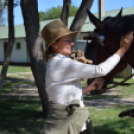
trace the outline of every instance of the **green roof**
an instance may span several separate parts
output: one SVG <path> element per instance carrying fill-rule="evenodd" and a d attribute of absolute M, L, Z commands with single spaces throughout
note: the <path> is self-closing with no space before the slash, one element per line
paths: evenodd
<path fill-rule="evenodd" d="M 14 26 L 15 32 L 15 38 L 24 38 L 26 36 L 25 33 L 24 25 L 23 24 L 21 25 L 16 25 Z M 88 16 L 82 28 L 82 32 L 86 32 L 94 30 L 95 27 L 94 26 L 92 23 L 90 23 Z M 4 26 L 0 27 L 0 39 L 7 39 L 8 37 L 8 26 Z M 120 9 L 116 10 L 110 11 L 105 11 L 105 17 L 102 18 L 102 19 L 108 16 L 116 16 L 120 10 Z M 132 14 L 134 14 L 134 7 L 129 7 L 131 8 L 124 8 L 123 11 L 123 15 Z M 40 21 L 40 25 L 41 29 L 48 23 L 52 21 L 53 20 L 43 20 L 45 21 Z M 71 24 L 74 18 L 75 17 L 69 17 L 69 20 L 68 22 L 69 28 Z M 98 13 L 93 14 L 98 18 Z"/>

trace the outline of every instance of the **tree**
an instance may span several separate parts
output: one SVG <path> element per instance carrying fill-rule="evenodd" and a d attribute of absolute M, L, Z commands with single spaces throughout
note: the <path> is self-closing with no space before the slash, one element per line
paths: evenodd
<path fill-rule="evenodd" d="M 82 0 L 81 6 L 80 7 L 77 12 L 75 17 L 70 28 L 70 30 L 75 31 L 80 31 L 87 17 L 87 10 L 89 10 L 90 9 L 92 5 L 94 0 Z M 73 36 L 72 40 L 74 41 L 72 42 L 75 42 L 77 37 L 77 35 Z M 74 45 L 72 49 L 75 49 L 75 45 Z"/>
<path fill-rule="evenodd" d="M 77 12 L 78 8 L 79 7 L 71 6 L 70 5 L 70 9 L 69 16 L 75 16 Z"/>
<path fill-rule="evenodd" d="M 42 10 L 42 12 L 39 12 L 39 19 L 40 21 L 45 20 L 45 14 Z"/>
<path fill-rule="evenodd" d="M 13 1 L 15 0 L 9 0 L 8 5 L 8 22 L 9 26 L 8 27 L 9 31 L 8 36 L 8 45 L 6 53 L 6 55 L 2 68 L 0 78 L 0 91 L 2 88 L 3 84 L 6 77 L 7 72 L 9 63 L 10 61 L 10 59 L 13 47 L 14 41 L 14 21 L 13 17 L 14 19 L 13 14 L 13 4 L 14 6 Z"/>
<path fill-rule="evenodd" d="M 87 8 L 89 10 L 91 7 L 94 0 L 82 0 L 81 6 L 80 7 L 77 12 L 70 28 L 70 30 L 75 31 L 80 31 L 87 17 L 87 11 L 86 13 Z M 61 15 L 66 17 L 63 18 L 62 16 L 61 19 L 65 24 L 67 24 L 68 17 L 67 13 L 68 15 L 69 10 L 67 8 L 66 11 Z M 63 0 L 63 6 L 64 7 L 69 8 L 67 7 L 69 4 L 69 0 Z M 74 41 L 72 42 L 75 42 L 77 37 L 77 35 L 73 36 L 72 40 Z M 75 45 L 74 44 L 73 49 L 75 49 Z M 63 11 L 65 10 L 63 7 L 63 10 Z"/>
<path fill-rule="evenodd" d="M 13 11 L 13 7 L 18 5 L 18 1 L 16 0 L 14 3 L 14 0 L 5 0 L 4 5 L 4 6 L 8 6 L 8 30 L 9 28 L 8 32 L 9 30 L 8 35 L 8 44 L 6 53 L 6 57 L 5 57 L 1 72 L 0 77 L 0 90 L 1 90 L 6 77 L 7 72 L 9 63 L 10 61 L 11 56 L 13 48 L 14 40 L 14 20 Z"/>
<path fill-rule="evenodd" d="M 25 28 L 26 36 L 26 40 L 29 54 L 31 63 L 31 69 L 37 86 L 39 94 L 42 104 L 43 111 L 45 118 L 47 118 L 49 113 L 48 97 L 47 96 L 45 89 L 45 65 L 44 61 L 42 57 L 43 53 L 42 40 L 40 32 L 39 21 L 38 11 L 38 7 L 37 0 L 33 0 L 31 5 L 31 0 L 21 0 L 21 7 L 23 15 Z"/>
<path fill-rule="evenodd" d="M 44 12 L 43 11 L 39 12 L 39 20 L 43 20 L 54 19 L 60 19 L 61 18 L 62 10 L 66 8 L 63 6 L 64 7 L 60 6 L 56 6 L 58 7 L 53 7 Z M 77 12 L 78 8 L 74 6 L 70 6 L 70 3 L 68 9 L 70 8 L 68 15 L 71 16 L 75 16 L 76 12 Z M 71 0 L 67 0 L 69 1 Z"/>
<path fill-rule="evenodd" d="M 65 23 L 64 24 L 68 26 L 68 20 L 70 7 L 71 1 L 69 0 L 63 0 L 63 8 L 61 16 L 61 20 Z"/>

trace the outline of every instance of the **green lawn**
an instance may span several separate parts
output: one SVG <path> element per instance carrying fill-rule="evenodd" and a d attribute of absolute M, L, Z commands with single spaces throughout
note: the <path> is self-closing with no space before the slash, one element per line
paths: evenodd
<path fill-rule="evenodd" d="M 0 134 L 41 134 L 43 129 L 43 126 L 45 121 L 43 117 L 42 112 L 41 103 L 38 101 L 25 100 L 15 99 L 10 99 L 12 100 L 4 101 L 0 101 Z"/>
<path fill-rule="evenodd" d="M 120 118 L 118 117 L 119 113 L 125 110 L 129 110 L 133 108 L 134 108 L 134 106 L 129 106 L 115 105 L 110 108 L 99 109 L 95 108 L 89 108 L 89 111 L 91 119 L 92 119 L 94 128 L 95 134 L 133 134 L 134 132 L 134 121 L 132 118 L 128 117 Z M 113 98 L 119 98 L 134 97 L 134 85 L 130 85 L 132 86 L 120 86 L 116 87 L 117 89 L 117 94 L 119 93 L 120 95 L 115 95 L 111 96 L 107 95 L 93 96 L 87 96 L 83 99 L 86 99 L 86 101 L 92 101 L 95 99 L 103 99 L 105 102 L 108 98 L 112 97 Z M 119 82 L 125 79 L 122 78 L 115 78 L 114 80 L 118 82 Z M 85 80 L 83 81 L 82 82 L 82 87 L 87 86 L 86 80 Z M 134 79 L 130 79 L 126 82 L 129 83 L 134 83 Z"/>
<path fill-rule="evenodd" d="M 14 90 L 18 90 L 17 89 L 20 84 L 26 84 L 35 85 L 35 82 L 30 81 L 26 78 L 28 77 L 25 78 L 27 79 L 18 78 L 14 76 L 9 76 L 11 77 L 6 77 L 6 81 L 5 81 L 2 89 L 0 93 L 0 94 L 3 93 L 5 94 L 10 92 L 10 93 L 14 91 Z M 23 76 L 27 76 L 26 74 Z"/>
<path fill-rule="evenodd" d="M 123 106 L 117 105 L 111 108 L 108 108 L 100 110 L 99 108 L 99 110 L 94 108 L 89 108 L 89 111 L 91 119 L 92 119 L 94 128 L 95 134 L 133 134 L 134 132 L 134 120 L 132 118 L 128 117 L 120 118 L 118 117 L 119 113 L 123 111 L 123 110 L 127 110 L 133 108 L 133 106 Z"/>
<path fill-rule="evenodd" d="M 31 96 L 33 95 L 27 96 L 19 96 L 19 85 L 22 84 L 26 84 L 35 85 L 35 82 L 30 81 L 27 79 L 27 75 L 25 73 L 26 78 L 18 78 L 17 76 L 13 76 L 7 77 L 3 87 L 0 93 L 0 134 L 42 134 L 43 126 L 45 121 L 43 115 L 42 110 L 42 106 L 38 96 Z M 10 93 L 14 93 L 18 92 L 18 96 L 16 95 L 10 95 Z M 6 98 L 8 99 L 3 99 Z"/>
<path fill-rule="evenodd" d="M 17 76 L 8 76 L 0 93 L 0 134 L 42 134 L 43 126 L 45 121 L 42 114 L 42 108 L 41 103 L 38 98 L 38 96 L 31 96 L 27 97 L 23 96 L 7 96 L 11 98 L 7 100 L 5 100 L 1 99 L 2 95 L 8 95 L 8 93 L 11 93 L 18 90 L 16 85 L 23 84 L 28 84 L 35 85 L 35 81 L 30 81 L 29 78 L 33 75 L 25 74 L 24 74 L 22 78 L 20 74 Z M 93 123 L 95 134 L 133 134 L 134 132 L 134 121 L 133 119 L 129 117 L 119 118 L 118 116 L 121 111 L 126 110 L 133 108 L 133 106 L 132 106 L 115 105 L 110 108 L 101 109 L 93 108 L 89 107 L 89 113 Z M 130 85 L 132 86 L 118 86 L 117 89 L 122 89 L 116 92 L 121 94 L 122 95 L 116 96 L 111 96 L 114 97 L 132 97 L 134 94 L 134 85 Z M 8 73 L 28 72 L 31 71 L 30 67 L 25 67 L 9 66 L 9 70 Z M 93 101 L 93 99 L 104 99 L 110 97 L 107 95 L 101 95 L 99 96 L 88 96 L 84 98 L 88 100 L 89 101 Z M 83 87 L 87 85 L 85 80 L 81 82 Z M 116 81 L 119 81 L 124 80 L 120 78 L 116 78 Z M 127 82 L 134 82 L 134 79 L 131 79 Z"/>
<path fill-rule="evenodd" d="M 15 66 L 9 65 L 8 70 L 7 74 L 8 73 L 13 73 L 26 72 L 31 72 L 31 68 L 28 66 Z M 1 73 L 2 66 L 1 64 L 0 67 L 0 71 Z"/>

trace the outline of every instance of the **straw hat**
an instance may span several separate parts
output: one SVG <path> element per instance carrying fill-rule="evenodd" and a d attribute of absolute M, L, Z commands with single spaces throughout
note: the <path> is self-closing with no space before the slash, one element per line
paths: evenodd
<path fill-rule="evenodd" d="M 74 32 L 70 31 L 66 25 L 60 20 L 55 20 L 51 22 L 44 26 L 43 30 L 42 31 L 42 37 L 44 38 L 46 47 L 44 52 L 43 54 L 43 58 L 46 58 L 48 50 L 52 43 L 53 43 L 58 39 L 64 36 L 69 35 L 74 35 L 78 33 L 79 32 L 81 31 L 76 31 Z"/>

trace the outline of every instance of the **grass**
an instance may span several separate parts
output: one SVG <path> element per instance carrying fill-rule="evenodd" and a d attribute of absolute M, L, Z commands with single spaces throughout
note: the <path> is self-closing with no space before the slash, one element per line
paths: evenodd
<path fill-rule="evenodd" d="M 43 119 L 41 107 L 41 103 L 37 101 L 33 101 L 27 100 L 28 101 L 22 100 L 18 100 L 14 99 L 16 100 L 4 101 L 0 101 L 0 133 L 5 134 L 31 134 L 41 134 L 43 129 L 43 127 L 45 120 Z M 89 108 L 89 111 L 91 119 L 92 119 L 94 128 L 95 134 L 133 134 L 134 130 L 134 121 L 132 118 L 126 117 L 122 119 L 118 117 L 118 114 L 122 111 L 124 110 L 133 108 L 132 106 L 128 106 L 122 107 L 124 106 L 117 105 L 117 106 L 110 108 L 99 110 L 95 108 Z"/>
<path fill-rule="evenodd" d="M 11 77 L 7 77 L 5 82 L 4 83 L 3 87 L 0 93 L 0 94 L 4 94 L 2 93 L 6 94 L 10 92 L 12 92 L 17 89 L 19 88 L 17 87 L 21 84 L 26 84 L 35 85 L 35 82 L 31 81 L 30 82 L 27 78 L 23 79 L 25 78 L 17 78 L 17 75 L 16 77 L 14 76 L 9 76 Z"/>
<path fill-rule="evenodd" d="M 30 134 L 39 134 L 42 132 L 44 123 L 45 121 L 43 117 L 42 112 L 41 103 L 37 101 L 23 100 L 19 100 L 15 99 L 14 101 L 13 99 L 9 101 L 0 101 L 0 133 L 3 134 L 25 134 L 23 133 Z"/>
<path fill-rule="evenodd" d="M 133 106 L 125 106 L 117 105 L 111 108 L 108 108 L 100 110 L 99 108 L 99 110 L 94 108 L 90 108 L 89 111 L 91 119 L 92 119 L 94 128 L 95 134 L 133 134 L 134 132 L 134 120 L 132 118 L 128 117 L 120 118 L 118 117 L 119 113 L 125 110 L 127 110 L 133 108 Z"/>
<path fill-rule="evenodd" d="M 15 66 L 9 65 L 8 70 L 7 74 L 8 73 L 13 73 L 26 72 L 31 72 L 31 68 L 27 66 Z M 1 64 L 0 67 L 0 71 L 1 73 L 2 66 Z"/>
<path fill-rule="evenodd" d="M 17 92 L 20 84 L 29 84 L 33 86 L 35 86 L 35 82 L 30 80 L 31 74 L 19 74 L 17 75 L 13 76 L 8 76 L 0 93 L 0 134 L 41 134 L 43 129 L 43 126 L 45 121 L 42 114 L 42 108 L 41 103 L 39 100 L 38 96 L 26 96 L 28 97 L 20 96 L 12 96 L 7 100 L 1 99 L 2 95 L 7 95 L 16 91 Z M 121 111 L 126 110 L 133 108 L 133 106 L 132 106 L 113 105 L 115 106 L 113 106 L 109 108 L 101 109 L 89 107 L 89 113 L 93 123 L 95 134 L 133 134 L 134 132 L 134 121 L 133 119 L 129 117 L 119 118 L 118 116 Z M 124 86 L 119 86 L 116 88 L 121 89 L 116 92 L 122 95 L 112 96 L 110 97 L 132 97 L 134 93 L 134 85 L 130 85 L 132 86 L 127 87 L 129 86 L 122 87 Z M 27 72 L 31 71 L 30 67 L 25 67 L 9 66 L 8 74 L 9 73 Z M 105 95 L 102 95 L 98 96 L 88 96 L 84 98 L 88 101 L 92 101 L 95 99 L 104 99 L 104 100 L 111 96 Z M 82 80 L 82 85 L 83 87 L 87 86 L 85 79 L 83 82 Z M 116 78 L 116 81 L 120 81 L 124 79 L 118 78 Z M 127 82 L 134 82 L 134 79 L 131 79 Z"/>
<path fill-rule="evenodd" d="M 43 116 L 42 110 L 42 106 L 38 96 L 19 96 L 20 91 L 18 94 L 18 95 L 13 96 L 8 93 L 11 93 L 18 92 L 18 91 L 20 84 L 28 84 L 34 86 L 35 86 L 35 82 L 31 81 L 26 78 L 19 78 L 16 76 L 9 76 L 11 77 L 7 77 L 3 87 L 0 93 L 1 97 L 0 98 L 0 134 L 41 134 L 43 129 L 43 127 L 45 120 Z M 7 94 L 7 99 L 3 99 L 5 94 L 5 97 Z"/>
<path fill-rule="evenodd" d="M 118 90 L 117 93 L 119 93 L 123 95 L 125 97 L 134 97 L 134 84 L 133 85 L 127 86 L 119 86 L 116 88 L 120 89 L 122 90 Z M 126 82 L 129 83 L 134 83 L 134 80 L 134 79 L 130 79 Z M 115 78 L 116 81 L 119 82 L 123 80 L 122 78 Z"/>
<path fill-rule="evenodd" d="M 120 118 L 118 117 L 119 113 L 125 110 L 129 110 L 133 108 L 134 108 L 134 106 L 127 106 L 119 105 L 115 105 L 109 108 L 106 108 L 102 109 L 94 108 L 90 107 L 89 110 L 90 116 L 93 122 L 93 123 L 95 134 L 133 134 L 134 132 L 134 122 L 133 118 L 128 117 Z M 111 97 L 112 98 L 123 98 L 134 97 L 134 85 L 130 85 L 132 86 L 120 86 L 116 87 L 117 89 L 117 95 L 110 95 L 112 96 L 107 95 L 93 96 L 87 96 L 83 98 L 87 101 L 94 101 L 94 99 L 102 99 L 105 101 Z M 123 80 L 123 78 L 114 78 L 116 79 L 114 80 L 119 82 Z M 129 83 L 134 83 L 134 79 L 130 79 L 126 82 Z M 85 80 L 83 81 L 82 82 L 82 86 L 87 86 L 87 84 Z"/>

